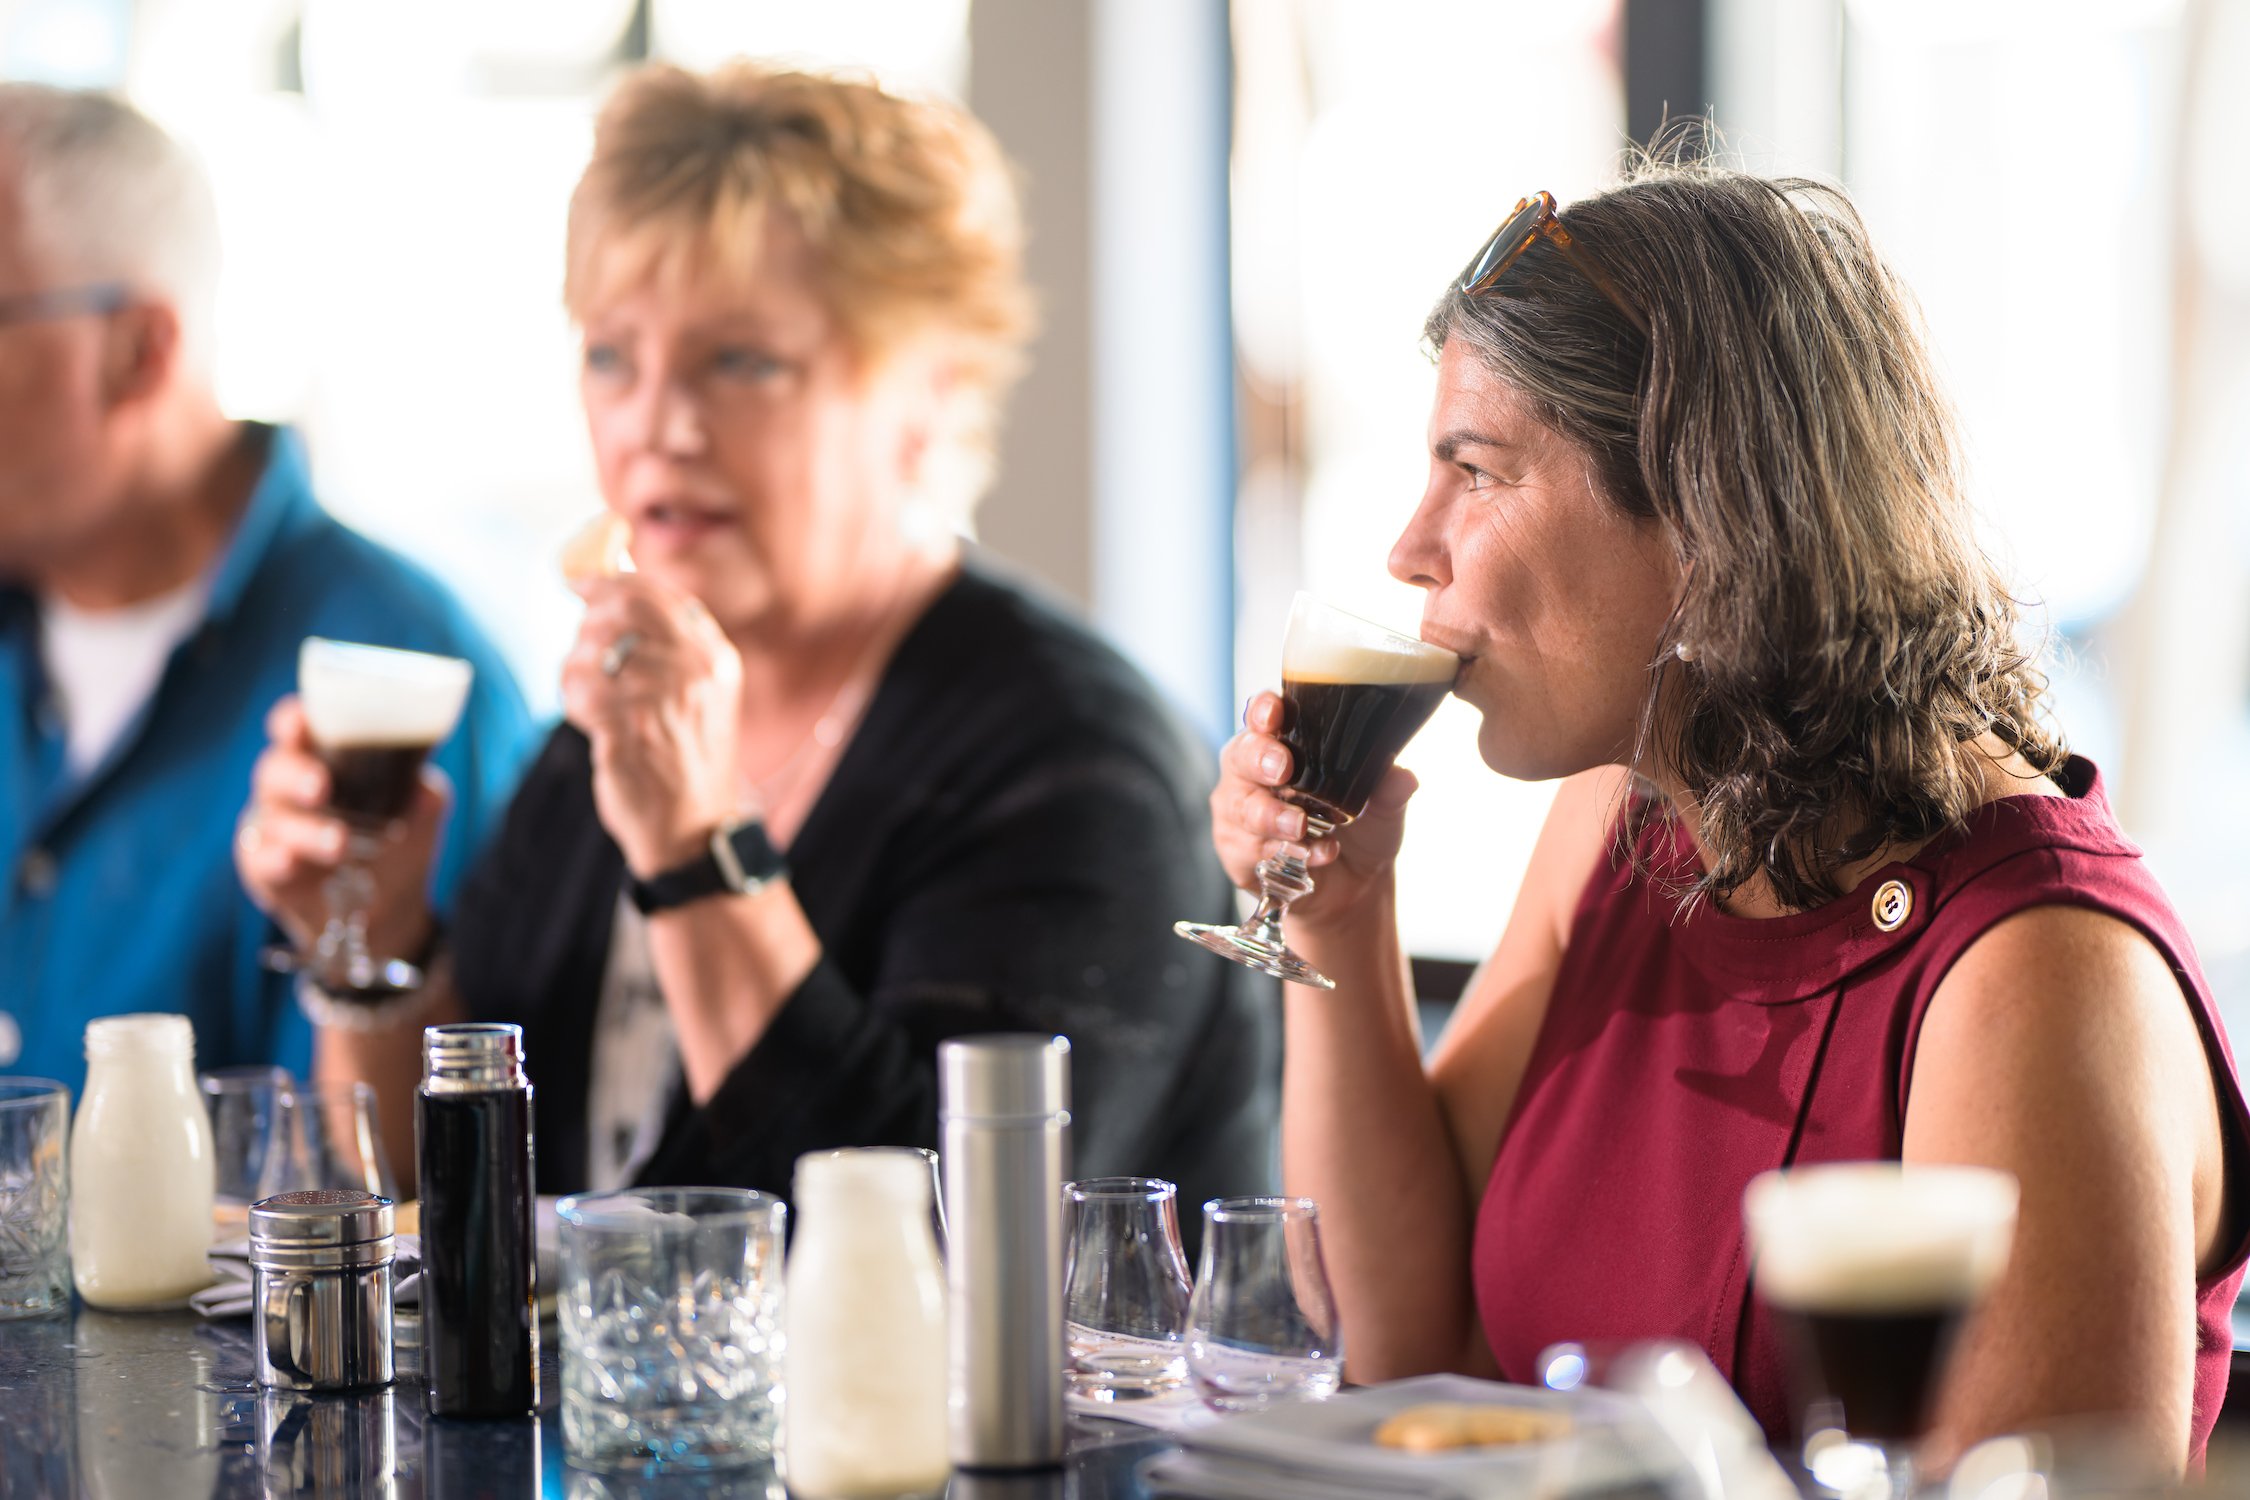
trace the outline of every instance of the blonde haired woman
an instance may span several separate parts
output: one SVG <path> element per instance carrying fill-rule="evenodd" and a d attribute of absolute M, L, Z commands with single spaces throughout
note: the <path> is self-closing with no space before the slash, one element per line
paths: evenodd
<path fill-rule="evenodd" d="M 996 1029 L 1055 1030 L 1073 1040 L 1077 1170 L 1170 1175 L 1193 1198 L 1259 1187 L 1271 1153 L 1275 1027 L 1263 998 L 1218 967 L 1183 963 L 1167 928 L 1179 912 L 1229 910 L 1230 892 L 1204 841 L 1202 758 L 1141 678 L 1087 633 L 961 552 L 955 529 L 989 475 L 993 428 L 1028 332 L 1019 220 L 1005 165 L 988 133 L 962 112 L 851 81 L 739 64 L 705 76 L 657 66 L 628 79 L 606 106 L 570 213 L 566 297 L 584 336 L 582 394 L 605 502 L 629 530 L 633 573 L 583 582 L 587 614 L 564 671 L 565 713 L 466 893 L 429 994 L 367 1008 L 331 998 L 320 1054 L 327 1069 L 382 1079 L 393 1121 L 406 1118 L 419 1025 L 443 1008 L 521 1024 L 540 1101 L 539 1185 L 549 1192 L 625 1182 L 726 1182 L 783 1190 L 800 1151 L 848 1144 L 929 1143 L 935 1130 L 934 1044 L 945 1035 Z M 333 832 L 299 720 L 285 711 L 253 796 L 273 858 L 243 867 L 247 882 L 287 926 L 312 926 Z M 387 876 L 380 939 L 399 954 L 431 946 L 412 828 Z"/>

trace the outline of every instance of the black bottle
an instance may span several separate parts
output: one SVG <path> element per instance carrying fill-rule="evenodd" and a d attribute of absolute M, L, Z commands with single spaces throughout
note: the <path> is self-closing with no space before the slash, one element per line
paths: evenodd
<path fill-rule="evenodd" d="M 522 1417 L 538 1408 L 538 1322 L 536 1306 L 531 1089 L 523 1071 L 521 1028 L 500 1023 L 429 1026 L 424 1032 L 424 1078 L 416 1099 L 422 1256 L 420 1299 L 427 1410 L 443 1417 Z"/>

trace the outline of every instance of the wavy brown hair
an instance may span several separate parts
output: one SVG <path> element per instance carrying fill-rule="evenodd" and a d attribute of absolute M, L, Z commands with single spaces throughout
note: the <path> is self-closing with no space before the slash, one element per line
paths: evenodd
<path fill-rule="evenodd" d="M 1784 906 L 1805 909 L 1841 894 L 1838 872 L 1883 848 L 1918 843 L 1961 825 L 1982 798 L 1974 742 L 1989 731 L 2043 773 L 2061 765 L 2062 746 L 2040 723 L 2045 681 L 2019 634 L 2019 608 L 1973 536 L 1953 413 L 1940 388 L 1912 300 L 1876 253 L 1858 213 L 1841 190 L 1810 180 L 1764 178 L 1710 166 L 1647 163 L 1616 188 L 1567 207 L 1561 221 L 1651 327 L 1647 337 L 1566 257 L 1539 239 L 1491 289 L 1471 297 L 1449 288 L 1424 328 L 1432 349 L 1458 339 L 1586 456 L 1597 488 L 1626 512 L 1661 523 L 1684 565 L 1684 593 L 1653 658 L 1633 755 L 1636 770 L 1654 761 L 1693 801 L 1710 867 L 1686 897 L 1724 896 L 1762 873 Z"/>

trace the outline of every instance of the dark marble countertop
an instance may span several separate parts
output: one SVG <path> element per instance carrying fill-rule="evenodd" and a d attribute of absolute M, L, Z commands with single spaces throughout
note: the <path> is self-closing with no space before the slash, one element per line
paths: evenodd
<path fill-rule="evenodd" d="M 567 1465 L 554 1401 L 560 1386 L 552 1337 L 545 1342 L 542 1416 L 494 1423 L 426 1418 L 410 1346 L 401 1349 L 401 1377 L 392 1387 L 360 1395 L 310 1396 L 259 1390 L 247 1319 L 205 1322 L 188 1313 L 113 1314 L 80 1307 L 70 1317 L 0 1322 L 0 1500 L 157 1500 L 253 1496 L 368 1496 L 386 1500 L 525 1500 L 541 1496 L 591 1500 L 685 1496 L 783 1500 L 786 1491 L 768 1468 L 656 1480 L 585 1472 Z M 1126 1424 L 1073 1419 L 1070 1459 L 1062 1470 L 1022 1476 L 957 1475 L 947 1495 L 955 1500 L 1122 1500 L 1143 1495 L 1133 1470 L 1164 1441 Z"/>

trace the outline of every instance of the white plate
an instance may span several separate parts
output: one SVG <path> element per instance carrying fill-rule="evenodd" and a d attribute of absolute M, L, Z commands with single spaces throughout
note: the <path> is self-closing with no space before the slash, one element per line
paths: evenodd
<path fill-rule="evenodd" d="M 1282 1405 L 1179 1432 L 1178 1441 L 1193 1452 L 1329 1478 L 1360 1478 L 1383 1487 L 1440 1495 L 1555 1495 L 1661 1479 L 1680 1472 L 1683 1461 L 1637 1399 L 1600 1389 L 1565 1392 L 1436 1374 L 1346 1391 L 1326 1402 Z M 1373 1433 L 1382 1422 L 1406 1408 L 1436 1402 L 1478 1404 L 1564 1413 L 1571 1421 L 1568 1434 L 1546 1441 L 1418 1454 L 1376 1445 Z"/>

